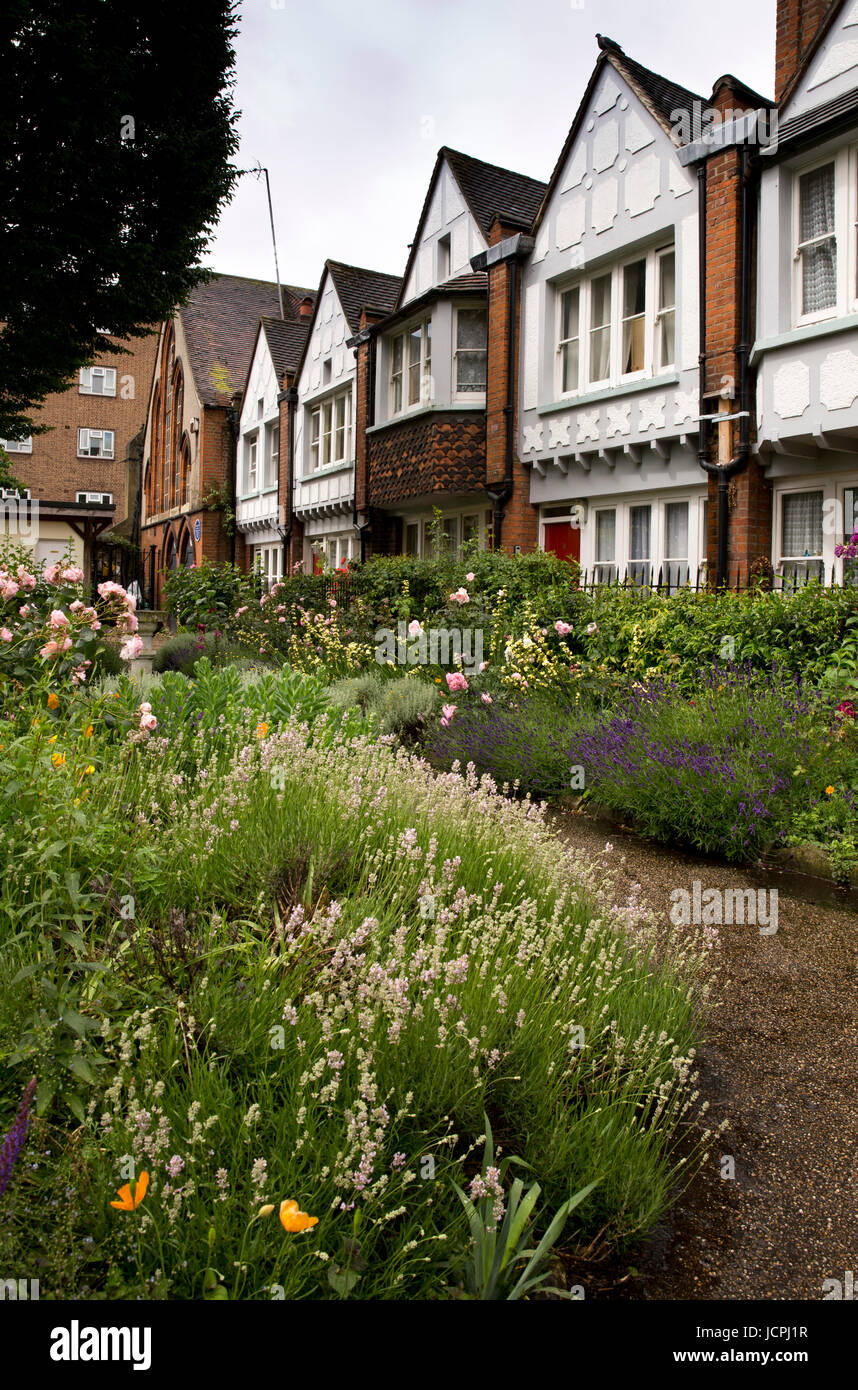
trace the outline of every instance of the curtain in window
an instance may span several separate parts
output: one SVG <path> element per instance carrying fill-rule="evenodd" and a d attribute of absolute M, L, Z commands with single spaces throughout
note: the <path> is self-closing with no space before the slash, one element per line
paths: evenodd
<path fill-rule="evenodd" d="M 834 167 L 833 163 L 803 175 L 800 180 L 799 242 L 802 249 L 803 313 L 808 315 L 836 305 L 836 241 L 834 236 L 835 216 L 835 186 Z"/>
<path fill-rule="evenodd" d="M 822 510 L 823 493 L 818 491 L 787 494 L 782 500 L 782 554 L 784 558 L 821 557 L 823 545 Z"/>
<path fill-rule="evenodd" d="M 647 583 L 650 576 L 650 531 L 651 509 L 648 505 L 630 507 L 630 557 L 629 572 L 632 579 L 637 583 Z"/>
<path fill-rule="evenodd" d="M 596 517 L 596 557 L 598 562 L 613 562 L 615 558 L 616 513 L 612 510 L 598 511 Z"/>
<path fill-rule="evenodd" d="M 688 556 L 688 502 L 666 504 L 665 512 L 665 558 L 671 560 L 686 560 Z"/>

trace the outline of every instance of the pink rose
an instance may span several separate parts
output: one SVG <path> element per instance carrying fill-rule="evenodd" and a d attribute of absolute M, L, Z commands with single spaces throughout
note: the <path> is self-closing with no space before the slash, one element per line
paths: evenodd
<path fill-rule="evenodd" d="M 49 641 L 40 650 L 40 655 L 45 658 L 54 658 L 60 656 L 72 646 L 72 641 L 70 637 L 65 637 Z"/>
<path fill-rule="evenodd" d="M 559 620 L 554 623 L 555 630 L 560 637 L 569 635 L 573 631 L 573 627 L 569 624 L 562 621 L 563 620 Z"/>
<path fill-rule="evenodd" d="M 408 630 L 409 635 L 413 637 L 421 634 L 423 630 L 420 622 L 416 620 L 413 620 L 409 623 Z"/>
<path fill-rule="evenodd" d="M 450 692 L 461 691 L 466 691 L 470 688 L 464 674 L 457 672 L 453 673 L 447 673 L 446 678 L 447 685 Z"/>
<path fill-rule="evenodd" d="M 6 627 L 2 627 L 0 630 L 0 641 L 5 642 L 11 642 L 12 638 L 12 632 Z"/>
<path fill-rule="evenodd" d="M 0 587 L 0 596 L 5 600 L 13 598 L 19 591 L 19 584 L 14 580 L 10 578 L 6 578 L 2 583 L 2 587 Z"/>
<path fill-rule="evenodd" d="M 52 610 L 50 616 L 49 620 L 51 628 L 55 630 L 66 629 L 69 624 L 68 619 L 64 613 L 60 610 Z"/>
<path fill-rule="evenodd" d="M 75 584 L 80 583 L 84 577 L 83 571 L 78 566 L 71 566 L 61 571 L 61 578 L 65 581 Z"/>
<path fill-rule="evenodd" d="M 466 580 L 469 582 L 473 582 L 475 578 L 475 573 L 471 572 L 466 575 Z"/>
<path fill-rule="evenodd" d="M 247 611 L 247 605 L 243 605 L 237 609 L 234 616 L 237 618 Z"/>
<path fill-rule="evenodd" d="M 481 701 L 485 704 L 489 704 L 493 703 L 492 696 L 486 692 L 481 693 Z"/>
<path fill-rule="evenodd" d="M 142 640 L 139 636 L 135 635 L 128 637 L 120 649 L 120 655 L 121 659 L 127 661 L 136 657 L 142 650 L 143 645 Z"/>
<path fill-rule="evenodd" d="M 56 577 L 59 571 L 59 565 L 52 565 L 45 568 L 44 573 L 44 578 L 46 582 L 52 584 L 56 582 Z"/>
<path fill-rule="evenodd" d="M 449 600 L 463 605 L 469 602 L 469 595 L 467 591 L 464 587 L 461 587 L 449 596 Z"/>

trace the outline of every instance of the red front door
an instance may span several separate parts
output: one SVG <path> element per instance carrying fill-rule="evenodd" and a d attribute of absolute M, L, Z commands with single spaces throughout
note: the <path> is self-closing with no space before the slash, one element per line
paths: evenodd
<path fill-rule="evenodd" d="M 560 558 L 576 562 L 580 561 L 580 527 L 574 527 L 567 521 L 545 523 L 544 532 L 544 549 L 554 553 Z"/>

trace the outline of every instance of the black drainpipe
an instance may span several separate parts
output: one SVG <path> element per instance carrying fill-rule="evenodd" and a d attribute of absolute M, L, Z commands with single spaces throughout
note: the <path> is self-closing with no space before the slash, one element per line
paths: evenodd
<path fill-rule="evenodd" d="M 514 393 L 516 336 L 515 327 L 518 266 L 517 258 L 512 258 L 508 263 L 508 345 L 507 368 L 507 398 L 504 410 L 506 429 L 505 454 L 505 474 L 502 488 L 494 490 L 488 489 L 488 495 L 493 503 L 493 549 L 500 549 L 504 509 L 513 492 L 514 422 Z"/>
<path fill-rule="evenodd" d="M 718 479 L 718 532 L 716 583 L 718 589 L 725 587 L 728 579 L 728 531 L 729 521 L 728 488 L 730 480 L 747 467 L 750 451 L 749 361 L 751 242 L 751 158 L 748 146 L 743 145 L 742 153 L 740 216 L 741 226 L 739 341 L 736 348 L 739 376 L 739 441 L 736 455 L 728 464 L 711 463 L 706 456 L 706 421 L 704 414 L 706 344 L 706 181 L 705 162 L 698 167 L 698 187 L 700 196 L 699 231 L 700 253 L 700 396 L 699 463 L 704 472 Z"/>
<path fill-rule="evenodd" d="M 285 399 L 289 407 L 287 433 L 287 469 L 289 481 L 288 522 L 285 532 L 281 537 L 282 551 L 282 573 L 285 578 L 287 573 L 289 549 L 294 526 L 294 434 L 295 408 L 298 398 L 297 388 L 293 384 L 278 394 L 278 403 Z"/>
<path fill-rule="evenodd" d="M 227 501 L 233 515 L 233 519 L 230 537 L 230 561 L 234 566 L 236 554 L 236 524 L 235 517 L 237 505 L 236 476 L 238 461 L 238 441 L 240 429 L 240 419 L 238 406 L 236 402 L 241 398 L 237 395 L 233 397 L 227 413 L 231 437 L 231 463 L 228 471 L 227 494 Z"/>
<path fill-rule="evenodd" d="M 375 336 L 370 333 L 367 342 L 368 359 L 367 404 L 367 413 L 366 417 L 367 425 L 373 424 L 374 414 L 376 379 L 376 343 Z M 359 531 L 360 541 L 360 561 L 362 565 L 366 560 L 367 535 L 371 530 L 371 520 L 361 524 L 358 519 L 358 513 L 355 487 L 352 518 L 353 526 Z M 365 435 L 364 446 L 368 453 L 369 443 Z M 369 510 L 369 496 L 367 496 L 367 510 Z M 366 472 L 369 479 L 368 460 Z"/>

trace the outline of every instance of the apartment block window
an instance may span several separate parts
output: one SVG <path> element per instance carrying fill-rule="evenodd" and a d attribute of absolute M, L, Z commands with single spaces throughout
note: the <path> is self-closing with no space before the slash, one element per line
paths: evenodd
<path fill-rule="evenodd" d="M 590 347 L 589 378 L 590 384 L 608 380 L 610 373 L 611 341 L 611 300 L 612 278 L 611 274 L 599 276 L 591 283 L 590 296 Z"/>
<path fill-rule="evenodd" d="M 0 447 L 3 447 L 7 453 L 28 454 L 32 454 L 32 435 L 23 439 L 17 440 L 8 439 L 6 440 L 0 440 Z"/>
<path fill-rule="evenodd" d="M 560 358 L 560 378 L 561 392 L 565 394 L 578 389 L 580 342 L 580 307 L 581 291 L 579 285 L 561 294 L 561 313 L 559 350 Z"/>
<path fill-rule="evenodd" d="M 636 584 L 646 584 L 650 582 L 651 574 L 651 507 L 647 505 L 640 505 L 629 508 L 629 576 Z"/>
<path fill-rule="evenodd" d="M 671 586 L 685 584 L 689 576 L 689 506 L 687 502 L 675 502 L 665 504 L 664 529 L 664 554 L 663 581 Z"/>
<path fill-rule="evenodd" d="M 657 303 L 656 322 L 657 344 L 657 364 L 661 369 L 675 364 L 675 251 L 671 249 L 658 254 L 656 259 L 657 279 Z"/>
<path fill-rule="evenodd" d="M 98 430 L 82 428 L 78 430 L 78 456 L 108 459 L 114 458 L 114 432 L 107 430 Z"/>
<path fill-rule="evenodd" d="M 623 270 L 622 364 L 621 371 L 624 376 L 643 371 L 645 364 L 646 265 L 646 260 L 642 259 L 625 266 Z"/>
<path fill-rule="evenodd" d="M 311 471 L 321 467 L 345 461 L 351 456 L 351 391 L 346 391 L 329 398 L 311 410 L 310 447 L 309 454 Z"/>
<path fill-rule="evenodd" d="M 835 223 L 835 163 L 831 162 L 799 176 L 798 240 L 797 251 L 801 269 L 801 316 L 815 315 L 835 307 L 837 303 L 837 265 Z"/>
<path fill-rule="evenodd" d="M 390 412 L 394 415 L 430 399 L 431 393 L 431 320 L 426 320 L 407 331 L 396 336 L 391 342 L 390 397 Z"/>
<path fill-rule="evenodd" d="M 613 508 L 596 511 L 596 553 L 595 576 L 597 583 L 612 583 L 616 577 L 616 512 Z"/>
<path fill-rule="evenodd" d="M 110 396 L 116 396 L 116 369 L 97 366 L 80 369 L 79 378 L 79 394 Z"/>
<path fill-rule="evenodd" d="M 247 444 L 246 467 L 246 485 L 248 493 L 255 493 L 258 489 L 258 450 L 259 444 L 258 433 L 255 433 L 248 438 Z"/>
<path fill-rule="evenodd" d="M 455 388 L 457 395 L 467 396 L 486 392 L 487 368 L 487 315 L 484 307 L 459 308 L 456 313 Z"/>
<path fill-rule="evenodd" d="M 823 490 L 785 493 L 781 500 L 781 548 L 780 567 L 785 577 L 794 579 L 823 578 Z"/>

